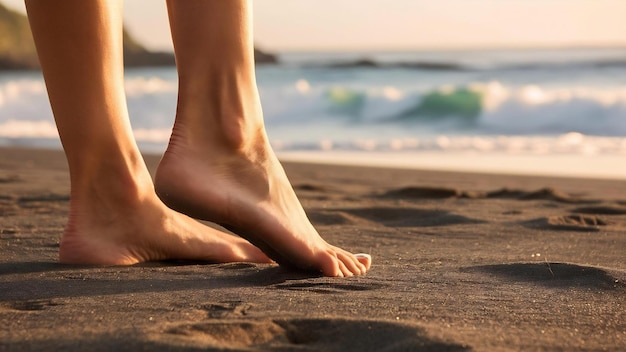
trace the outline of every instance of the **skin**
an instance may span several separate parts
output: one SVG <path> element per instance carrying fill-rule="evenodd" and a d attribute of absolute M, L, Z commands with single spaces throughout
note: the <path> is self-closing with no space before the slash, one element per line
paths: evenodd
<path fill-rule="evenodd" d="M 132 136 L 124 97 L 121 34 L 121 2 L 108 0 L 66 0 L 59 2 L 27 0 L 27 7 L 59 132 L 68 158 L 72 188 L 69 222 L 61 242 L 60 258 L 62 262 L 86 264 L 130 264 L 143 261 L 169 258 L 268 262 L 268 258 L 249 242 L 202 226 L 171 208 L 198 219 L 210 220 L 225 226 L 251 242 L 280 264 L 321 271 L 326 276 L 349 276 L 366 273 L 372 261 L 367 257 L 358 257 L 323 240 L 309 221 L 269 143 L 264 127 L 261 106 L 255 80 L 252 35 L 251 0 L 210 1 L 206 0 L 167 1 L 179 76 L 179 95 L 176 119 L 169 145 L 156 174 L 155 185 L 158 198 Z"/>
<path fill-rule="evenodd" d="M 134 140 L 130 127 L 124 92 L 122 56 L 122 1 L 106 0 L 66 0 L 62 1 L 28 0 L 26 5 L 53 111 L 70 170 L 71 195 L 69 220 L 61 239 L 59 257 L 61 263 L 76 264 L 125 265 L 148 261 L 168 259 L 185 259 L 218 262 L 244 261 L 257 262 L 270 262 L 269 258 L 247 241 L 209 228 L 186 216 L 169 209 L 157 196 L 150 176 Z"/>

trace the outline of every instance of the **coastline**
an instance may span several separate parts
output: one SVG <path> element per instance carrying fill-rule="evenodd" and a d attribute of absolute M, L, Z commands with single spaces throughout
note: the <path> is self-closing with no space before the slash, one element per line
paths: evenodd
<path fill-rule="evenodd" d="M 616 154 L 608 155 L 593 155 L 557 154 L 547 155 L 513 154 L 490 152 L 458 152 L 452 151 L 430 152 L 426 151 L 408 152 L 395 152 L 387 153 L 383 152 L 319 151 L 278 151 L 281 160 L 292 162 L 370 167 L 459 172 L 534 176 L 626 180 L 626 166 L 623 155 Z"/>
<path fill-rule="evenodd" d="M 121 267 L 77 267 L 56 264 L 58 240 L 66 219 L 70 183 L 62 151 L 4 147 L 0 149 L 0 212 L 2 216 L 0 258 L 0 350 L 9 350 L 227 350 L 417 350 L 618 350 L 626 344 L 626 315 L 623 300 L 626 290 L 626 184 L 621 180 L 512 175 L 347 166 L 286 162 L 284 166 L 311 220 L 331 243 L 372 255 L 375 263 L 367 276 L 333 280 L 269 265 L 163 262 Z M 152 172 L 160 157 L 146 154 L 146 162 Z"/>

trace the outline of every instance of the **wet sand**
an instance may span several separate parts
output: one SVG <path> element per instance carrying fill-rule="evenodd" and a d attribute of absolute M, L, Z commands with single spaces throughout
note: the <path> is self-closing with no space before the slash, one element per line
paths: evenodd
<path fill-rule="evenodd" d="M 36 149 L 0 148 L 0 350 L 79 350 L 153 350 L 360 351 L 495 351 L 623 351 L 626 344 L 626 181 L 477 174 L 287 163 L 286 170 L 313 223 L 329 241 L 353 251 L 371 253 L 375 262 L 367 276 L 344 279 L 324 278 L 271 265 L 162 262 L 123 267 L 79 267 L 56 264 L 58 245 L 68 211 L 69 179 L 63 152 Z M 154 170 L 159 157 L 146 156 L 150 169 Z"/>

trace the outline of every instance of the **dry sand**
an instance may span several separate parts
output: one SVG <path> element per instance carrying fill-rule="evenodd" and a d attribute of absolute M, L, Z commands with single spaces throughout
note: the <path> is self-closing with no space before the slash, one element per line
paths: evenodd
<path fill-rule="evenodd" d="M 371 252 L 375 262 L 367 276 L 344 279 L 323 278 L 270 265 L 164 262 L 122 267 L 67 267 L 56 263 L 59 239 L 68 212 L 69 184 L 66 162 L 60 151 L 0 148 L 0 350 L 14 351 L 25 350 L 235 350 L 288 351 L 292 350 L 365 351 L 405 350 L 444 351 L 517 351 L 524 350 L 573 351 L 626 350 L 626 181 L 488 175 L 294 164 L 285 167 L 311 219 L 329 241 L 357 252 Z M 147 161 L 152 171 L 159 158 L 148 155 Z"/>

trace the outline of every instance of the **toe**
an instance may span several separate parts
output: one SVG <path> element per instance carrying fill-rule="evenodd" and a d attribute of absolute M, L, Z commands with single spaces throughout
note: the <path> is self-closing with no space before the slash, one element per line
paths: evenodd
<path fill-rule="evenodd" d="M 352 272 L 349 270 L 344 262 L 340 260 L 339 262 L 338 260 L 338 265 L 342 274 L 340 277 L 349 277 L 354 276 L 353 272 Z"/>
<path fill-rule="evenodd" d="M 337 255 L 339 259 L 350 272 L 355 275 L 360 275 L 365 273 L 363 265 L 351 254 L 345 251 L 339 251 Z"/>
<path fill-rule="evenodd" d="M 363 267 L 364 269 L 363 273 L 364 273 L 370 269 L 372 260 L 371 255 L 363 253 L 358 253 L 360 254 L 355 254 L 355 257 Z"/>
<path fill-rule="evenodd" d="M 337 257 L 336 253 L 333 251 L 325 251 L 318 255 L 319 269 L 324 276 L 333 277 L 342 277 L 344 276 L 339 264 L 341 262 Z"/>

